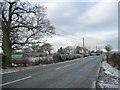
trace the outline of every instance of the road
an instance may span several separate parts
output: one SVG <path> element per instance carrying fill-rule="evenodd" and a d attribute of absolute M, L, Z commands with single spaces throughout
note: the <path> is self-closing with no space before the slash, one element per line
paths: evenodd
<path fill-rule="evenodd" d="M 16 72 L 7 74 L 3 74 L 2 77 L 2 86 L 1 84 L 2 88 L 90 88 L 94 87 L 94 81 L 96 80 L 99 67 L 100 63 L 102 60 L 104 56 L 105 55 L 101 55 L 99 56 L 92 56 L 84 58 L 80 58 L 70 61 L 55 64 L 51 64 L 44 66 L 42 66 L 27 70 L 23 71 Z"/>

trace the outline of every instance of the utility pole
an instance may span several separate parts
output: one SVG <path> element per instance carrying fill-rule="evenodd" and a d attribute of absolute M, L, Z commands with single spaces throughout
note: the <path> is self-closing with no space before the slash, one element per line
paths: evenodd
<path fill-rule="evenodd" d="M 96 47 L 96 52 L 97 50 L 97 45 Z"/>
<path fill-rule="evenodd" d="M 84 36 L 83 39 L 83 56 L 85 54 L 84 43 Z"/>

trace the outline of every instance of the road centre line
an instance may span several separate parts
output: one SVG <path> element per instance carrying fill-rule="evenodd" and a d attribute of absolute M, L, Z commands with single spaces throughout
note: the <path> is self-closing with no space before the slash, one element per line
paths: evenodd
<path fill-rule="evenodd" d="M 27 79 L 31 78 L 33 76 L 30 76 L 26 77 L 19 79 L 9 82 L 2 84 L 0 86 L 4 86 L 10 84 L 21 81 Z"/>
<path fill-rule="evenodd" d="M 73 63 L 73 64 L 66 65 L 61 67 L 56 68 L 56 70 L 57 70 L 70 66 L 75 64 L 77 63 Z"/>
<path fill-rule="evenodd" d="M 79 61 L 79 59 L 74 60 L 66 61 L 56 63 L 56 64 L 60 64 L 72 62 Z M 82 59 L 82 58 L 81 57 L 81 59 Z"/>

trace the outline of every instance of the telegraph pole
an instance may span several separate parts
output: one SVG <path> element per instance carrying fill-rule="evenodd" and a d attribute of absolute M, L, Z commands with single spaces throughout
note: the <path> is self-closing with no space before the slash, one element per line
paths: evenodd
<path fill-rule="evenodd" d="M 83 39 L 83 56 L 85 54 L 84 45 L 84 36 Z"/>
<path fill-rule="evenodd" d="M 97 50 L 97 45 L 96 47 L 96 52 Z"/>

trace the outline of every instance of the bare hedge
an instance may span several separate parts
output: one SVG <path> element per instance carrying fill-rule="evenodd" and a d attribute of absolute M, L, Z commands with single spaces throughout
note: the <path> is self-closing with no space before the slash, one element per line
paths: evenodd
<path fill-rule="evenodd" d="M 63 55 L 59 54 L 54 54 L 54 55 L 42 57 L 24 57 L 20 59 L 14 60 L 13 60 L 12 64 L 13 62 L 13 66 L 26 66 L 24 67 L 30 66 L 42 64 L 47 64 L 60 62 L 64 61 L 71 60 L 78 58 L 81 58 L 81 55 L 79 54 L 61 54 Z"/>
<path fill-rule="evenodd" d="M 119 67 L 117 68 L 120 69 L 120 53 L 114 53 L 112 54 L 111 54 L 109 59 L 109 63 L 115 67 Z"/>

